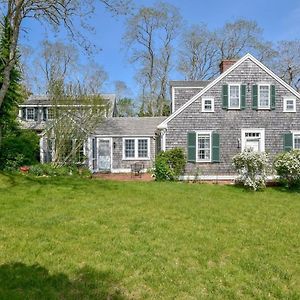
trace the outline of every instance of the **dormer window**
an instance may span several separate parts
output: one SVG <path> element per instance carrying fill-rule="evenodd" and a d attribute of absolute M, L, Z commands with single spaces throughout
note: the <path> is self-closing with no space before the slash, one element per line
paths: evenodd
<path fill-rule="evenodd" d="M 233 85 L 229 85 L 229 93 L 228 97 L 229 101 L 228 105 L 228 109 L 240 109 L 240 85 L 236 84 L 231 84 Z"/>
<path fill-rule="evenodd" d="M 261 109 L 270 109 L 270 85 L 259 85 L 258 88 L 258 108 Z"/>

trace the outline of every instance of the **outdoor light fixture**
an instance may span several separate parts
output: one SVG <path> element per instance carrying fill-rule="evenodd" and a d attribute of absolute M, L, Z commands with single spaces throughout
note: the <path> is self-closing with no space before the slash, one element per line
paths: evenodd
<path fill-rule="evenodd" d="M 250 92 L 251 88 L 250 87 L 250 83 L 248 81 L 247 86 L 247 91 Z"/>
<path fill-rule="evenodd" d="M 237 148 L 240 149 L 241 147 L 241 140 L 239 137 L 237 140 Z"/>
<path fill-rule="evenodd" d="M 113 149 L 116 149 L 116 142 L 113 142 Z"/>

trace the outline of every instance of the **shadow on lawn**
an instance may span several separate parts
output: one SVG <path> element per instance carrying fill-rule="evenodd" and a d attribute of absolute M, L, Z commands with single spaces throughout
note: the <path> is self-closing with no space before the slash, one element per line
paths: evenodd
<path fill-rule="evenodd" d="M 76 274 L 75 279 L 70 279 L 67 275 L 62 273 L 54 274 L 50 274 L 48 270 L 38 264 L 32 265 L 26 265 L 22 263 L 12 263 L 8 264 L 0 265 L 0 299 L 127 299 L 122 294 L 117 284 L 116 280 L 114 280 L 110 273 L 104 272 L 99 272 L 89 267 L 81 268 Z"/>

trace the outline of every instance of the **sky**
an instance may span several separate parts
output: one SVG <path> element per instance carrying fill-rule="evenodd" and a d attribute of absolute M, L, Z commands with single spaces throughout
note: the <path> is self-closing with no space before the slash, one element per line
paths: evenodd
<path fill-rule="evenodd" d="M 263 30 L 263 35 L 266 40 L 275 41 L 293 39 L 300 39 L 300 0 L 189 0 L 165 0 L 178 8 L 184 20 L 184 25 L 188 25 L 206 23 L 209 29 L 216 29 L 222 27 L 224 23 L 233 21 L 239 18 L 256 21 Z M 104 67 L 109 77 L 108 81 L 104 86 L 104 92 L 110 93 L 114 93 L 114 81 L 119 80 L 124 81 L 128 86 L 132 92 L 130 97 L 136 97 L 138 91 L 134 76 L 136 71 L 136 67 L 128 62 L 125 49 L 122 42 L 125 26 L 125 17 L 114 17 L 101 5 L 97 10 L 95 14 L 90 20 L 95 29 L 94 35 L 89 33 L 87 37 L 93 41 L 98 49 L 103 49 L 94 55 L 93 60 Z M 49 30 L 44 28 L 39 23 L 29 20 L 23 25 L 26 29 L 21 36 L 21 43 L 25 45 L 29 45 L 34 49 L 38 49 L 40 43 L 44 38 L 56 39 L 62 41 L 66 38 L 64 32 L 54 36 Z M 155 4 L 157 1 L 147 0 L 135 0 L 136 5 L 141 6 L 149 6 Z M 173 70 L 170 80 L 178 80 L 182 79 L 182 75 Z M 82 62 L 86 60 L 86 53 L 83 52 L 80 54 Z"/>

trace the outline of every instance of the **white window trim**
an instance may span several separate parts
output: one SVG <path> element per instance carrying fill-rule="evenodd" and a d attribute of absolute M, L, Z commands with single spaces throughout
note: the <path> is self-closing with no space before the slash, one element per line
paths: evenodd
<path fill-rule="evenodd" d="M 283 100 L 283 112 L 292 113 L 296 112 L 296 98 L 292 97 L 284 97 Z M 287 101 L 288 101 L 291 100 L 293 101 L 294 109 L 292 110 L 287 110 Z"/>
<path fill-rule="evenodd" d="M 208 163 L 212 162 L 212 131 L 206 130 L 202 130 L 204 131 L 195 131 L 196 133 L 196 162 L 203 163 Z M 201 135 L 206 135 L 209 134 L 210 138 L 210 158 L 207 160 L 202 160 L 198 158 L 198 152 L 199 148 L 198 143 L 198 136 Z"/>
<path fill-rule="evenodd" d="M 246 138 L 245 134 L 248 133 L 252 133 L 252 132 L 256 133 L 260 133 L 260 137 L 262 142 L 261 145 L 261 152 L 265 152 L 265 129 L 263 128 L 251 128 L 249 129 L 241 129 L 241 151 L 243 151 L 245 150 Z"/>
<path fill-rule="evenodd" d="M 214 111 L 214 98 L 210 97 L 203 97 L 202 100 L 202 112 L 211 113 L 215 112 Z M 211 105 L 212 109 L 210 110 L 205 110 L 205 101 L 206 101 L 209 100 L 211 101 Z"/>
<path fill-rule="evenodd" d="M 270 110 L 271 106 L 271 84 L 267 84 L 266 82 L 266 84 L 262 83 L 263 84 L 258 84 L 258 101 L 257 106 L 259 110 Z M 269 88 L 269 96 L 268 107 L 261 107 L 260 104 L 260 87 L 262 86 L 268 86 Z"/>
<path fill-rule="evenodd" d="M 300 135 L 300 131 L 291 131 L 291 132 L 293 135 L 293 150 L 295 150 L 295 135 Z"/>
<path fill-rule="evenodd" d="M 241 84 L 235 83 L 230 83 L 232 84 L 228 84 L 228 109 L 231 110 L 240 110 L 241 106 Z M 230 94 L 230 87 L 232 86 L 238 86 L 239 88 L 239 106 L 237 107 L 231 107 Z"/>
<path fill-rule="evenodd" d="M 122 143 L 122 160 L 131 161 L 139 160 L 143 161 L 150 160 L 150 138 L 148 137 L 124 137 Z M 135 157 L 133 157 L 127 158 L 125 155 L 125 141 L 127 140 L 134 140 L 135 152 Z M 147 153 L 147 157 L 138 157 L 138 140 L 147 140 L 148 146 Z"/>

